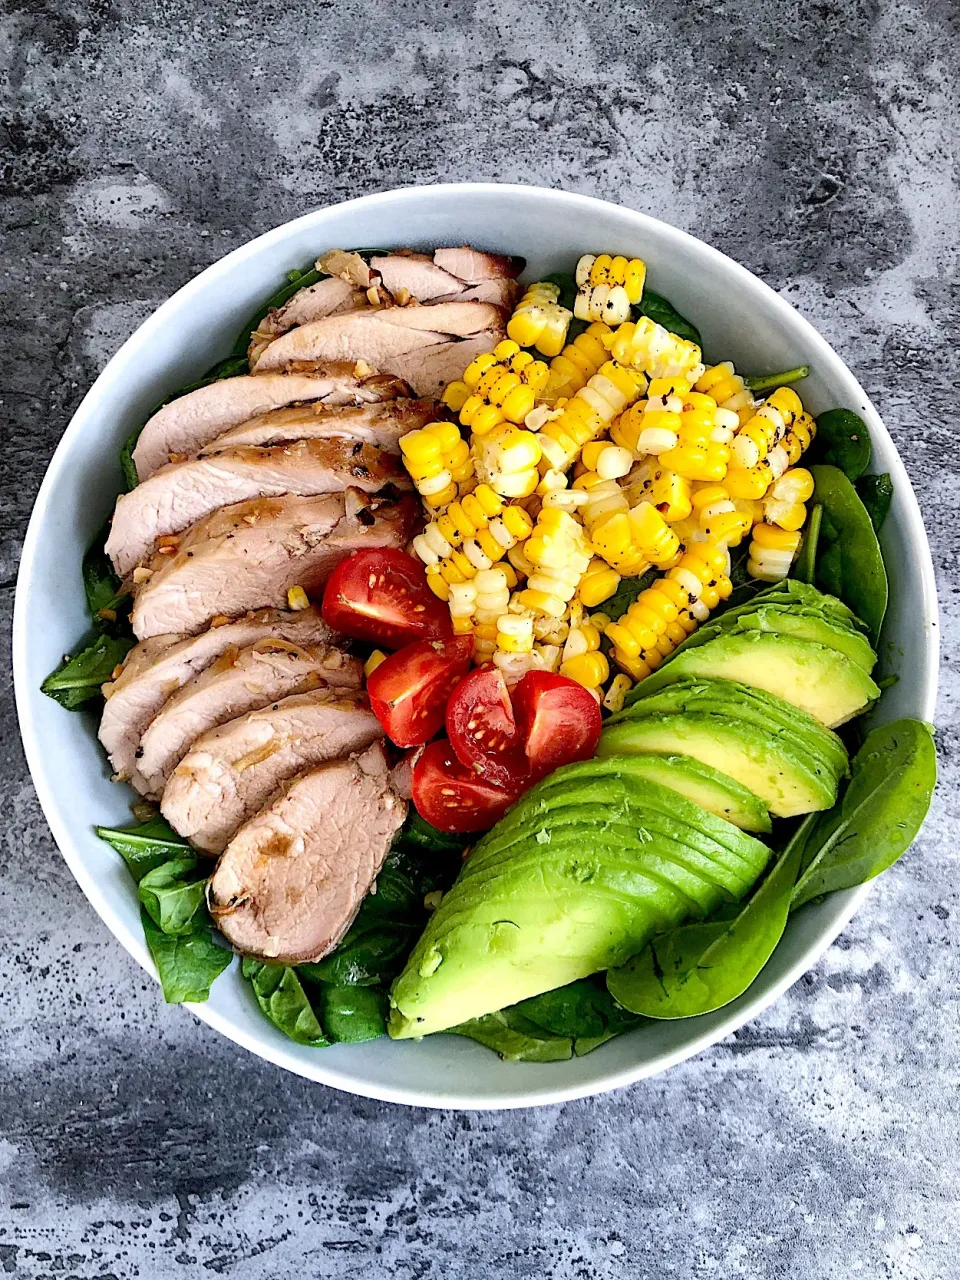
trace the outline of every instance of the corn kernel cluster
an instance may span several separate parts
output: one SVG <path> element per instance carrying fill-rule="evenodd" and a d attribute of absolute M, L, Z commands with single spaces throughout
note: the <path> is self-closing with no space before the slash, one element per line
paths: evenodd
<path fill-rule="evenodd" d="M 646 270 L 641 260 L 603 254 L 583 256 L 577 269 L 576 317 L 593 323 L 564 346 L 572 314 L 560 305 L 558 286 L 543 281 L 529 287 L 508 323 L 508 339 L 474 359 L 441 400 L 460 423 L 433 423 L 401 440 L 404 463 L 433 516 L 413 544 L 433 592 L 448 602 L 454 633 L 473 636 L 475 661 L 494 663 L 512 685 L 530 670 L 558 671 L 580 682 L 609 710 L 618 710 L 633 681 L 643 679 L 731 593 L 729 550 L 749 538 L 747 572 L 759 580 L 775 582 L 787 574 L 799 547 L 814 484 L 811 473 L 798 464 L 816 429 L 792 388 L 781 387 L 759 402 L 729 361 L 705 367 L 699 347 L 631 310 L 641 301 Z M 661 574 L 619 618 L 598 611 L 615 596 L 622 581 L 653 568 Z M 523 347 L 550 357 L 549 367 Z"/>

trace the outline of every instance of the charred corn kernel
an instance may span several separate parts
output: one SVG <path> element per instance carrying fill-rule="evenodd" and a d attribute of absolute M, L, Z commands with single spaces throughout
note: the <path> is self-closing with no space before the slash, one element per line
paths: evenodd
<path fill-rule="evenodd" d="M 686 479 L 705 482 L 723 480 L 730 457 L 730 450 L 726 445 L 714 439 L 718 406 L 710 396 L 696 392 L 689 392 L 683 397 L 675 446 L 658 453 L 659 464 Z M 645 433 L 639 437 L 642 442 Z"/>
<path fill-rule="evenodd" d="M 450 613 L 454 635 L 469 634 L 474 630 L 474 618 L 477 602 L 477 589 L 474 582 L 450 584 L 448 605 Z"/>
<path fill-rule="evenodd" d="M 779 528 L 762 522 L 754 527 L 747 563 L 747 572 L 752 578 L 775 583 L 785 578 L 789 572 L 801 541 L 800 533 Z"/>
<path fill-rule="evenodd" d="M 648 502 L 656 508 L 667 522 L 671 524 L 688 519 L 692 510 L 692 487 L 690 481 L 659 464 L 659 459 L 642 463 L 631 472 L 623 486 L 628 502 L 635 505 L 641 502 Z"/>
<path fill-rule="evenodd" d="M 641 372 L 650 378 L 684 377 L 693 383 L 703 374 L 703 367 L 700 348 L 695 343 L 678 337 L 645 316 L 634 322 L 628 321 L 620 325 L 605 342 L 614 360 L 620 365 Z"/>
<path fill-rule="evenodd" d="M 484 435 L 505 420 L 520 425 L 534 408 L 537 396 L 548 378 L 548 367 L 522 350 L 515 341 L 505 340 L 497 345 L 492 353 L 483 353 L 475 358 L 465 371 L 462 382 L 450 384 L 441 398 L 450 408 L 456 407 L 462 424 L 476 436 Z"/>
<path fill-rule="evenodd" d="M 609 615 L 604 612 L 595 612 L 590 614 L 588 620 L 598 631 L 602 635 L 612 619 Z"/>
<path fill-rule="evenodd" d="M 521 539 L 528 537 L 533 527 L 533 519 L 519 507 L 507 507 L 502 517 L 493 518 L 485 529 L 478 531 L 477 537 L 464 540 L 460 548 L 452 550 L 449 556 L 428 565 L 428 579 L 433 587 L 432 575 L 439 575 L 450 585 L 472 581 L 478 573 L 489 569 L 509 552 L 513 551 Z"/>
<path fill-rule="evenodd" d="M 631 451 L 605 440 L 590 441 L 582 450 L 580 462 L 586 471 L 595 472 L 601 480 L 619 479 L 628 474 L 633 464 L 634 459 Z"/>
<path fill-rule="evenodd" d="M 534 347 L 544 355 L 555 357 L 562 351 L 572 316 L 571 312 L 559 304 L 560 289 L 557 285 L 546 282 L 538 282 L 529 286 L 507 324 L 508 337 L 523 347 Z"/>
<path fill-rule="evenodd" d="M 473 442 L 477 473 L 482 483 L 486 483 L 496 492 L 505 497 L 518 498 L 525 497 L 533 493 L 539 482 L 538 466 L 541 456 L 540 436 L 513 425 L 504 423 Z"/>
<path fill-rule="evenodd" d="M 504 613 L 497 621 L 497 650 L 506 653 L 528 653 L 532 651 L 534 642 L 532 614 Z"/>
<path fill-rule="evenodd" d="M 748 470 L 757 466 L 784 437 L 795 421 L 803 412 L 801 401 L 795 392 L 789 387 L 781 387 L 772 393 L 748 422 L 741 426 L 731 445 L 733 465 Z"/>
<path fill-rule="evenodd" d="M 596 373 L 608 359 L 607 349 L 603 342 L 603 337 L 611 332 L 608 326 L 598 322 L 591 325 L 568 345 L 551 361 L 549 376 L 542 393 L 542 399 L 548 404 L 552 405 L 562 398 L 570 398 Z"/>
<path fill-rule="evenodd" d="M 769 489 L 785 472 L 789 463 L 789 456 L 786 449 L 777 444 L 755 467 L 744 469 L 730 465 L 724 478 L 724 484 L 733 499 L 742 499 L 757 501 L 763 498 Z"/>
<path fill-rule="evenodd" d="M 536 646 L 532 651 L 520 653 L 507 652 L 499 649 L 494 652 L 492 660 L 501 672 L 507 686 L 511 688 L 517 684 L 528 671 L 542 669 L 551 669 L 542 664 Z"/>
<path fill-rule="evenodd" d="M 697 531 L 704 539 L 717 545 L 729 547 L 738 545 L 750 530 L 754 522 L 750 515 L 738 509 L 724 486 L 706 484 L 699 487 L 692 495 L 693 515 Z"/>
<path fill-rule="evenodd" d="M 606 627 L 605 633 L 614 645 L 613 655 L 616 662 L 635 679 L 641 679 L 660 664 L 667 655 L 730 593 L 732 586 L 727 575 L 728 557 L 726 550 L 708 543 L 699 543 L 688 549 L 669 573 L 643 592 L 620 619 Z"/>
<path fill-rule="evenodd" d="M 427 584 L 431 590 L 437 597 L 445 602 L 449 600 L 450 583 L 442 576 L 439 562 L 427 566 L 426 571 Z"/>
<path fill-rule="evenodd" d="M 583 492 L 587 499 L 579 513 L 585 528 L 592 536 L 592 531 L 614 515 L 621 513 L 625 514 L 629 509 L 629 503 L 619 483 L 615 480 L 601 480 L 595 472 L 586 472 L 574 482 L 574 489 Z"/>
<path fill-rule="evenodd" d="M 368 677 L 386 660 L 387 655 L 379 649 L 375 649 L 369 656 L 365 663 L 363 668 L 365 676 Z"/>
<path fill-rule="evenodd" d="M 816 435 L 816 423 L 810 415 L 805 412 L 794 419 L 780 443 L 787 455 L 789 466 L 795 466 Z"/>
<path fill-rule="evenodd" d="M 651 564 L 662 567 L 669 563 L 679 552 L 679 540 L 662 515 L 650 502 L 642 501 L 628 512 L 615 515 L 591 532 L 591 541 L 598 554 L 613 568 L 624 575 L 631 576 L 641 573 Z"/>
<path fill-rule="evenodd" d="M 727 361 L 706 369 L 696 383 L 696 390 L 711 396 L 722 409 L 737 414 L 738 423 L 746 423 L 753 415 L 756 405 L 756 401 L 751 390 L 747 388 L 742 377 L 736 374 L 732 362 Z"/>
<path fill-rule="evenodd" d="M 771 485 L 763 499 L 764 521 L 792 532 L 801 530 L 806 518 L 806 503 L 814 493 L 814 482 L 811 473 L 805 469 L 797 467 L 787 471 Z"/>
<path fill-rule="evenodd" d="M 563 407 L 562 413 L 544 426 L 538 434 L 543 456 L 550 468 L 564 472 L 575 462 L 583 446 L 598 436 L 643 390 L 646 381 L 641 376 L 622 368 L 613 361 L 607 361 Z"/>
<path fill-rule="evenodd" d="M 600 631 L 590 623 L 582 623 L 578 626 L 573 626 L 569 628 L 562 653 L 562 660 L 566 661 L 582 654 L 594 652 L 600 648 Z"/>
<path fill-rule="evenodd" d="M 621 575 L 607 565 L 603 560 L 599 558 L 592 560 L 578 587 L 577 597 L 586 608 L 591 609 L 615 594 L 621 582 Z"/>
<path fill-rule="evenodd" d="M 611 712 L 617 712 L 622 709 L 626 693 L 632 688 L 633 682 L 626 674 L 618 673 L 612 680 L 602 700 L 603 707 Z"/>
<path fill-rule="evenodd" d="M 287 598 L 288 608 L 293 611 L 302 611 L 309 607 L 309 600 L 305 591 L 302 586 L 296 585 L 288 589 L 287 594 Z"/>
<path fill-rule="evenodd" d="M 436 422 L 402 436 L 400 446 L 405 466 L 421 496 L 433 507 L 442 507 L 458 497 L 457 482 L 468 480 L 473 474 L 473 465 L 466 442 L 462 440 L 458 429 L 454 423 Z"/>
<path fill-rule="evenodd" d="M 459 502 L 452 502 L 440 517 L 428 524 L 423 533 L 413 540 L 414 551 L 424 564 L 431 565 L 446 557 L 467 538 L 474 537 L 482 530 L 487 528 L 492 518 L 498 516 L 504 509 L 503 499 L 487 485 L 481 485 L 471 494 L 466 496 Z"/>
<path fill-rule="evenodd" d="M 574 307 L 574 314 L 579 320 L 602 321 L 611 324 L 618 324 L 629 319 L 631 305 L 636 305 L 642 297 L 646 268 L 643 260 L 602 254 L 597 256 L 583 254 L 578 263 L 576 273 L 578 292 Z"/>
<path fill-rule="evenodd" d="M 524 545 L 524 551 L 533 569 L 528 579 L 526 587 L 518 596 L 519 603 L 528 609 L 557 618 L 562 618 L 590 562 L 589 547 L 582 526 L 567 512 L 553 508 L 544 508 L 539 515 L 533 532 Z"/>
<path fill-rule="evenodd" d="M 614 442 L 640 456 L 647 454 L 657 455 L 677 445 L 682 422 L 684 399 L 690 392 L 690 381 L 683 378 L 653 378 L 647 388 L 647 397 L 631 406 L 611 427 L 611 437 Z"/>
<path fill-rule="evenodd" d="M 604 683 L 609 676 L 609 665 L 606 657 L 598 651 L 586 653 L 561 661 L 559 670 L 561 675 L 567 676 L 589 689 L 595 689 Z"/>

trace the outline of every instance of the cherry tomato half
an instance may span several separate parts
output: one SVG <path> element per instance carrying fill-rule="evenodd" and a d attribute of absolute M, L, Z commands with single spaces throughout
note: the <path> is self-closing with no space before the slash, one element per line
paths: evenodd
<path fill-rule="evenodd" d="M 321 609 L 323 618 L 332 628 L 354 638 L 369 641 L 389 650 L 420 639 L 442 639 L 452 634 L 448 607 L 428 587 L 423 566 L 401 551 L 388 548 L 372 548 L 354 553 L 339 564 L 326 584 Z"/>
<path fill-rule="evenodd" d="M 461 764 L 497 785 L 511 789 L 529 772 L 508 689 L 499 669 L 491 665 L 471 671 L 454 690 L 447 705 L 446 726 L 450 742 Z"/>
<path fill-rule="evenodd" d="M 367 690 L 371 707 L 390 739 L 400 747 L 409 747 L 426 743 L 443 727 L 448 696 L 469 669 L 473 650 L 473 636 L 467 635 L 443 640 L 423 640 L 407 645 L 385 659 L 368 677 Z"/>
<path fill-rule="evenodd" d="M 442 740 L 428 744 L 413 769 L 413 801 L 420 816 L 443 832 L 464 833 L 486 830 L 495 825 L 517 798 L 522 788 L 510 790 L 497 786 L 460 762 L 448 741 Z"/>
<path fill-rule="evenodd" d="M 554 673 L 533 671 L 524 675 L 513 692 L 513 704 L 530 770 L 539 779 L 562 765 L 591 758 L 595 753 L 602 725 L 599 705 L 591 693 L 572 679 Z"/>

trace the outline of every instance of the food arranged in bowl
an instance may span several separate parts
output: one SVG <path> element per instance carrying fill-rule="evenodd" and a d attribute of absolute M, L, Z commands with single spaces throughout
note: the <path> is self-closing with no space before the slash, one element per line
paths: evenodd
<path fill-rule="evenodd" d="M 697 328 L 648 286 L 642 260 L 588 253 L 566 273 L 521 286 L 522 260 L 467 248 L 329 251 L 288 283 L 244 329 L 231 356 L 158 408 L 122 451 L 127 490 L 83 562 L 94 636 L 43 685 L 67 709 L 100 707 L 99 736 L 117 778 L 138 793 L 134 826 L 98 830 L 125 860 L 136 882 L 145 934 L 168 1001 L 202 1000 L 236 953 L 257 1004 L 279 1031 L 306 1046 L 456 1032 L 516 1060 L 547 1062 L 585 1053 L 644 1020 L 694 1017 L 724 1006 L 749 988 L 777 945 L 793 909 L 878 875 L 909 847 L 924 817 L 936 775 L 930 726 L 908 719 L 870 729 L 862 720 L 883 693 L 874 668 L 889 588 L 876 534 L 891 503 L 890 477 L 871 474 L 867 426 L 847 408 L 809 416 L 796 389 L 807 369 L 741 376 L 729 362 L 705 364 Z"/>

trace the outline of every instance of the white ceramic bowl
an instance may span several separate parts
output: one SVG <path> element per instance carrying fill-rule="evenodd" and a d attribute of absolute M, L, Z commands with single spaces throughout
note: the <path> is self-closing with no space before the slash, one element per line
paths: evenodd
<path fill-rule="evenodd" d="M 738 368 L 759 373 L 809 363 L 812 375 L 801 385 L 806 407 L 815 413 L 838 405 L 858 411 L 870 425 L 876 470 L 891 472 L 896 496 L 881 539 L 891 586 L 891 606 L 881 648 L 882 668 L 901 677 L 883 696 L 878 717 L 933 717 L 937 668 L 936 596 L 930 554 L 914 493 L 890 437 L 855 378 L 823 339 L 785 300 L 735 262 L 690 236 L 640 213 L 586 197 L 537 188 L 491 184 L 461 184 L 398 190 L 315 211 L 254 240 L 204 271 L 156 311 L 114 356 L 85 398 L 61 440 L 42 484 L 26 537 L 18 582 L 14 626 L 14 669 L 20 723 L 30 769 L 53 835 L 84 893 L 120 942 L 151 974 L 154 970 L 142 936 L 134 887 L 121 861 L 93 832 L 93 825 L 128 823 L 131 793 L 111 783 L 92 717 L 64 711 L 39 691 L 40 682 L 88 628 L 80 577 L 80 559 L 121 487 L 117 454 L 122 441 L 163 396 L 194 379 L 229 350 L 243 321 L 278 287 L 288 269 L 305 265 L 330 246 L 431 246 L 463 243 L 527 257 L 527 280 L 572 265 L 584 251 L 620 252 L 646 260 L 651 284 L 700 327 L 709 358 L 734 360 Z M 570 1062 L 544 1065 L 504 1063 L 476 1043 L 452 1036 L 311 1050 L 284 1039 L 260 1014 L 234 967 L 216 982 L 210 1002 L 192 1007 L 199 1017 L 246 1049 L 306 1077 L 362 1096 L 435 1107 L 494 1108 L 553 1103 L 623 1086 L 665 1069 L 720 1039 L 761 1011 L 812 965 L 845 925 L 869 890 L 865 886 L 806 908 L 793 918 L 773 958 L 745 996 L 716 1014 L 692 1020 L 651 1024 Z"/>

